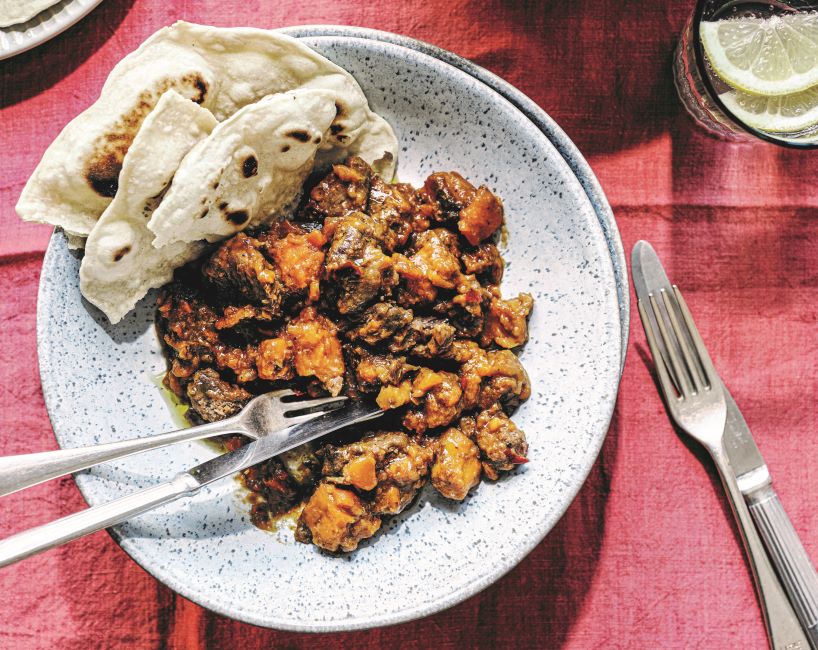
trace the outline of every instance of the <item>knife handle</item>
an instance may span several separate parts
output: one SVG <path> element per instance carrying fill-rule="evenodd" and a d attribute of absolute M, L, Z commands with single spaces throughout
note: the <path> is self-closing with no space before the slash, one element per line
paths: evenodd
<path fill-rule="evenodd" d="M 750 511 L 770 556 L 800 620 L 808 635 L 813 648 L 818 648 L 818 576 L 777 494 L 771 485 L 767 485 L 752 493 L 746 495 Z"/>
<path fill-rule="evenodd" d="M 808 650 L 811 646 L 806 633 L 799 621 L 775 572 L 753 520 L 739 486 L 728 455 L 722 443 L 708 448 L 717 468 L 738 526 L 748 559 L 769 638 L 771 650 Z"/>
<path fill-rule="evenodd" d="M 187 473 L 180 473 L 172 480 L 137 492 L 102 505 L 92 507 L 20 533 L 0 541 L 0 567 L 6 566 L 30 556 L 89 534 L 120 523 L 149 510 L 172 501 L 199 488 L 199 483 Z"/>

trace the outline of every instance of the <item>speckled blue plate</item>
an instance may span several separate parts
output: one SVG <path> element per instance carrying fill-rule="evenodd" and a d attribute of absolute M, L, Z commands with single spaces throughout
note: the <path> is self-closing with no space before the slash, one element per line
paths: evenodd
<path fill-rule="evenodd" d="M 259 625 L 301 631 L 348 630 L 395 623 L 430 614 L 467 598 L 503 575 L 526 555 L 555 524 L 582 485 L 604 439 L 615 402 L 622 356 L 621 277 L 615 253 L 618 239 L 613 221 L 600 220 L 600 193 L 590 198 L 587 184 L 596 182 L 586 165 L 579 175 L 562 154 L 570 143 L 560 132 L 547 133 L 510 101 L 471 74 L 429 54 L 394 43 L 351 35 L 305 36 L 305 42 L 354 74 L 374 107 L 394 125 L 401 143 L 399 178 L 418 184 L 432 170 L 456 169 L 476 183 L 486 183 L 504 199 L 509 235 L 503 256 L 509 261 L 502 289 L 506 295 L 529 290 L 535 298 L 530 340 L 521 356 L 533 383 L 533 396 L 514 417 L 529 436 L 531 463 L 495 484 L 484 483 L 462 504 L 450 503 L 430 490 L 355 553 L 339 558 L 294 542 L 288 526 L 272 534 L 253 528 L 235 482 L 223 481 L 193 497 L 142 515 L 112 532 L 125 551 L 157 578 L 186 597 L 223 614 Z M 54 234 L 45 258 L 38 307 L 39 358 L 46 403 L 59 444 L 64 448 L 172 429 L 177 425 L 156 383 L 165 365 L 153 328 L 154 294 L 147 297 L 120 325 L 112 326 L 79 296 L 78 263 L 61 234 Z M 78 474 L 76 480 L 87 501 L 95 505 L 153 484 L 213 455 L 203 444 L 191 443 L 140 455 Z"/>

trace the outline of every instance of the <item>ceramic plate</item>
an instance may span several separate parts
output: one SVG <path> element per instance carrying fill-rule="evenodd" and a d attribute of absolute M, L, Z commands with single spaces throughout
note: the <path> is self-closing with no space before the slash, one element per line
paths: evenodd
<path fill-rule="evenodd" d="M 46 9 L 27 22 L 15 25 L 0 28 L 0 60 L 19 54 L 45 42 L 59 34 L 79 21 L 103 0 L 63 0 Z"/>
<path fill-rule="evenodd" d="M 486 183 L 502 197 L 506 206 L 508 241 L 502 254 L 509 261 L 502 289 L 506 295 L 529 290 L 535 298 L 530 340 L 521 357 L 532 379 L 533 396 L 513 418 L 528 433 L 531 463 L 496 484 L 484 483 L 462 504 L 451 503 L 429 491 L 356 552 L 339 559 L 295 542 L 287 526 L 272 535 L 253 528 L 235 483 L 226 480 L 195 496 L 144 515 L 112 531 L 124 550 L 157 578 L 186 597 L 223 614 L 255 624 L 300 631 L 348 630 L 401 622 L 451 606 L 487 586 L 519 562 L 556 523 L 584 481 L 605 436 L 615 402 L 622 350 L 619 286 L 609 240 L 616 228 L 605 230 L 582 182 L 545 132 L 503 96 L 473 76 L 433 56 L 393 43 L 349 36 L 305 37 L 306 43 L 354 74 L 375 109 L 393 124 L 401 144 L 399 177 L 417 184 L 432 170 L 456 169 L 476 183 Z M 176 427 L 173 416 L 156 384 L 165 364 L 152 326 L 154 295 L 150 295 L 118 326 L 110 326 L 103 316 L 79 297 L 77 261 L 61 234 L 54 235 L 44 261 L 38 309 L 39 356 L 46 404 L 61 447 L 110 441 Z M 77 483 L 90 505 L 100 503 L 171 477 L 175 471 L 210 458 L 213 452 L 198 442 L 139 455 L 77 475 Z"/>

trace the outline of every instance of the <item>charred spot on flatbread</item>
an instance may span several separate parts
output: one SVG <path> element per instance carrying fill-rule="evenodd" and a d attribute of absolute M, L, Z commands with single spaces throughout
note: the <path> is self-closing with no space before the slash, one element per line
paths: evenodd
<path fill-rule="evenodd" d="M 249 178 L 256 175 L 258 172 L 258 161 L 256 157 L 251 155 L 246 158 L 245 159 L 242 164 L 242 173 L 245 178 Z"/>
<path fill-rule="evenodd" d="M 249 218 L 249 213 L 243 210 L 235 211 L 226 213 L 226 219 L 235 225 L 240 226 L 247 222 Z"/>
<path fill-rule="evenodd" d="M 123 257 L 129 253 L 132 249 L 130 245 L 126 245 L 115 252 L 113 256 L 113 261 L 116 262 L 120 261 Z"/>
<path fill-rule="evenodd" d="M 289 137 L 304 143 L 308 142 L 310 140 L 310 136 L 307 131 L 298 129 L 299 130 L 295 130 L 289 131 L 284 136 Z"/>
<path fill-rule="evenodd" d="M 166 79 L 157 84 L 154 88 L 140 93 L 133 107 L 122 116 L 109 132 L 97 138 L 93 145 L 93 153 L 86 164 L 84 171 L 84 177 L 92 189 L 101 196 L 111 198 L 115 195 L 118 188 L 118 178 L 124 158 L 135 136 L 146 116 L 152 111 L 162 94 L 171 88 L 200 105 L 205 100 L 209 85 L 199 74 L 191 73 L 175 79 Z"/>

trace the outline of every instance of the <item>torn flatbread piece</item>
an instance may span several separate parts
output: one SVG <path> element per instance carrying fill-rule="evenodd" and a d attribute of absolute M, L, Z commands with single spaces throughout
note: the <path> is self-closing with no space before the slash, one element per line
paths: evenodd
<path fill-rule="evenodd" d="M 296 40 L 273 31 L 250 28 L 217 28 L 181 22 L 159 30 L 113 68 L 96 102 L 68 124 L 49 147 L 22 192 L 15 210 L 23 220 L 60 226 L 69 234 L 86 237 L 117 191 L 122 163 L 140 126 L 165 91 L 172 90 L 210 110 L 219 121 L 266 96 L 304 87 L 332 89 L 341 97 L 333 132 L 325 142 L 327 156 L 338 155 L 335 145 L 351 147 L 385 177 L 392 178 L 397 154 L 397 142 L 390 126 L 371 111 L 359 86 L 350 74 Z M 355 98 L 348 105 L 343 102 L 347 98 Z"/>
<path fill-rule="evenodd" d="M 147 228 L 148 222 L 184 156 L 199 142 L 208 136 L 218 123 L 211 112 L 170 89 L 162 95 L 154 109 L 144 121 L 123 161 L 118 192 L 90 233 L 80 269 L 80 288 L 84 297 L 104 312 L 112 323 L 118 322 L 150 289 L 164 285 L 172 279 L 174 269 L 198 257 L 207 245 L 202 242 L 175 243 L 158 249 L 152 245 L 153 235 Z"/>
<path fill-rule="evenodd" d="M 251 226 L 260 226 L 285 214 L 299 199 L 303 184 L 312 169 L 316 153 L 328 134 L 336 114 L 337 93 L 325 90 L 297 90 L 267 97 L 242 109 L 216 127 L 210 135 L 194 147 L 182 161 L 169 189 L 146 226 L 155 234 L 154 246 L 161 248 L 175 243 L 201 240 L 216 241 Z"/>

